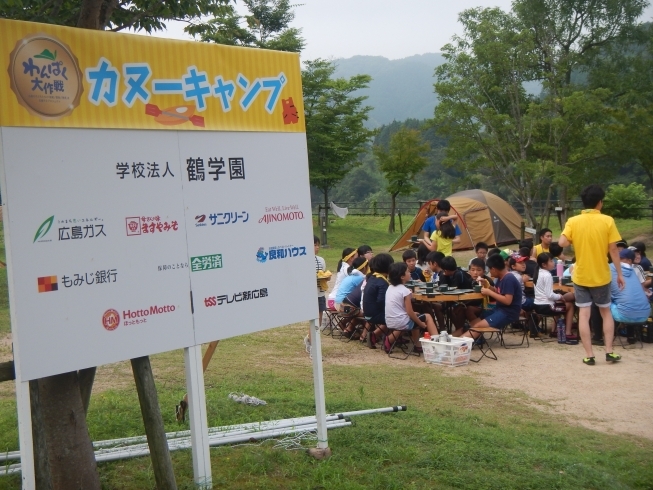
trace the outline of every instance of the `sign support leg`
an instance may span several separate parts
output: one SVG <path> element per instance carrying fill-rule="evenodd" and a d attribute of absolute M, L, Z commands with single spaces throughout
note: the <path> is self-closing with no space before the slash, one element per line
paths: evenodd
<path fill-rule="evenodd" d="M 320 330 L 318 320 L 312 320 L 311 325 L 312 337 L 311 341 L 312 345 L 312 354 L 315 398 L 317 426 L 317 440 L 318 438 L 317 448 L 323 457 L 327 456 L 327 452 L 329 453 L 326 423 L 326 414 L 324 388 Z"/>
<path fill-rule="evenodd" d="M 145 356 L 138 358 L 131 359 L 131 363 L 138 395 L 154 473 L 157 489 L 162 490 L 177 490 L 177 488 L 165 431 L 149 357 Z"/>
<path fill-rule="evenodd" d="M 190 417 L 190 422 L 194 479 L 197 488 L 208 489 L 212 488 L 212 479 L 206 407 L 203 363 L 201 345 L 184 348 L 185 371 L 187 384 L 188 406 Z M 212 345 L 214 351 L 216 343 Z"/>
<path fill-rule="evenodd" d="M 29 381 L 21 381 L 17 378 L 16 383 L 16 393 L 18 418 L 19 440 L 21 462 L 22 484 L 23 490 L 31 490 L 36 488 L 35 471 L 33 449 L 33 444 Z"/>

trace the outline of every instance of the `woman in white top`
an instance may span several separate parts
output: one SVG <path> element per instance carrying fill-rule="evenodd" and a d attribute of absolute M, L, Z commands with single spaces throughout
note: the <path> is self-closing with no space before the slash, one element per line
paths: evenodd
<path fill-rule="evenodd" d="M 338 262 L 336 280 L 333 288 L 328 296 L 327 307 L 332 310 L 337 308 L 335 306 L 335 301 L 340 284 L 344 278 L 348 276 L 348 266 L 352 265 L 353 261 L 357 258 L 358 254 L 357 250 L 352 248 L 345 248 L 342 253 L 342 259 Z"/>
<path fill-rule="evenodd" d="M 426 330 L 432 335 L 437 335 L 438 331 L 435 325 L 433 318 L 429 315 L 415 313 L 412 307 L 412 292 L 403 285 L 411 279 L 406 263 L 392 263 L 389 270 L 388 279 L 390 284 L 386 292 L 385 303 L 385 318 L 387 328 L 393 331 L 385 338 L 384 347 L 387 353 L 397 338 L 401 335 L 401 331 L 411 331 L 411 335 L 415 352 L 421 352 L 419 345 L 420 330 Z"/>
<path fill-rule="evenodd" d="M 554 269 L 555 265 L 551 254 L 545 252 L 538 255 L 537 260 L 538 268 L 533 279 L 535 283 L 535 304 L 534 309 L 537 314 L 550 316 L 559 317 L 561 313 L 565 313 L 566 327 L 566 337 L 570 340 L 577 340 L 577 336 L 572 335 L 572 331 L 575 295 L 572 293 L 567 293 L 563 295 L 554 292 L 553 287 L 553 280 L 550 271 Z M 556 301 L 564 301 L 565 305 L 565 309 L 556 311 L 554 305 Z M 554 323 L 554 329 L 550 336 L 557 336 L 556 328 Z"/>

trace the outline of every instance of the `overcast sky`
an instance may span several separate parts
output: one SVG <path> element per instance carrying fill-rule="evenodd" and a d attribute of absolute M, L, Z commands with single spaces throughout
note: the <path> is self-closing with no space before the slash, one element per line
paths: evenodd
<path fill-rule="evenodd" d="M 348 58 L 355 55 L 376 55 L 394 59 L 431 52 L 439 52 L 452 36 L 462 30 L 456 16 L 464 9 L 475 7 L 499 7 L 505 10 L 510 10 L 511 0 L 298 0 L 302 5 L 295 8 L 296 16 L 293 26 L 302 28 L 307 45 L 302 55 L 303 59 L 328 58 Z M 161 36 L 188 39 L 183 31 L 184 23 L 170 23 L 168 32 L 157 34 Z M 653 19 L 653 7 L 648 7 L 642 20 Z M 242 2 L 237 2 L 237 7 L 242 10 Z"/>

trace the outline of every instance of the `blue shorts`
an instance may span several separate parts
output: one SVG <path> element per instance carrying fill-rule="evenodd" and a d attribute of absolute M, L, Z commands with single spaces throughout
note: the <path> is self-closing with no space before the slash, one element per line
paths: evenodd
<path fill-rule="evenodd" d="M 528 297 L 527 296 L 522 304 L 522 309 L 525 311 L 532 311 L 534 308 L 534 298 Z"/>
<path fill-rule="evenodd" d="M 415 322 L 411 319 L 408 324 L 406 328 L 402 329 L 397 329 L 400 330 L 407 330 L 409 331 L 415 328 L 416 327 Z M 425 323 L 426 319 L 426 318 L 425 314 L 421 314 L 417 316 L 420 320 L 421 321 Z"/>
<path fill-rule="evenodd" d="M 518 316 L 515 318 L 506 314 L 502 309 L 495 308 L 494 310 L 484 310 L 481 315 L 481 319 L 486 320 L 489 325 L 494 328 L 502 329 L 514 322 L 518 320 Z"/>

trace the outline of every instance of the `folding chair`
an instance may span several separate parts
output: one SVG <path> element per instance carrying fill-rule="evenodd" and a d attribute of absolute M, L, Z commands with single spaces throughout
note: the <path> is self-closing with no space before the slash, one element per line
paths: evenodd
<path fill-rule="evenodd" d="M 639 341 L 639 348 L 643 348 L 642 331 L 643 322 L 636 323 L 618 322 L 615 328 L 615 337 L 619 337 L 618 338 L 622 348 L 627 349 L 633 349 L 637 348 L 637 344 Z M 622 328 L 628 329 L 633 327 L 633 331 L 635 342 L 634 344 L 624 344 L 623 337 L 619 333 Z"/>
<path fill-rule="evenodd" d="M 339 320 L 338 317 L 338 311 L 334 309 L 330 308 L 324 312 L 324 316 L 322 332 L 324 333 L 326 330 L 326 335 L 333 335 L 333 331 L 337 326 Z"/>
<path fill-rule="evenodd" d="M 353 326 L 354 328 L 350 335 L 348 335 L 343 332 L 339 340 L 343 340 L 347 343 L 358 339 L 354 339 L 357 333 L 362 333 L 365 327 L 366 323 L 365 319 L 362 317 L 346 317 L 340 316 L 340 318 L 347 321 L 347 325 L 353 322 L 354 324 Z"/>
<path fill-rule="evenodd" d="M 529 348 L 529 342 L 528 337 L 529 329 L 527 323 L 530 319 L 528 312 L 526 317 L 520 316 L 519 321 L 508 326 L 499 332 L 500 345 L 507 349 L 522 348 Z M 513 343 L 509 344 L 505 342 L 505 333 L 509 333 L 521 335 L 521 341 L 519 344 Z M 523 344 L 525 340 L 526 345 Z"/>
<path fill-rule="evenodd" d="M 413 351 L 415 346 L 412 339 L 410 330 L 397 330 L 388 329 L 388 336 L 396 331 L 400 332 L 400 334 L 392 343 L 389 350 L 387 353 L 390 358 L 405 360 L 411 355 L 419 357 L 420 354 Z M 397 347 L 403 354 L 393 354 Z M 385 345 L 385 339 L 384 341 L 384 347 Z"/>
<path fill-rule="evenodd" d="M 491 327 L 470 327 L 469 331 L 472 332 L 480 333 L 480 336 L 476 338 L 474 345 L 479 347 L 482 355 L 479 359 L 469 359 L 473 362 L 480 362 L 485 357 L 495 360 L 499 360 L 489 344 L 489 341 L 492 340 L 495 334 L 500 338 L 501 330 Z M 489 333 L 489 338 L 484 336 Z"/>
<path fill-rule="evenodd" d="M 542 315 L 538 314 L 533 311 L 527 314 L 531 317 L 531 321 L 535 324 L 539 334 L 534 340 L 538 340 L 544 343 L 548 343 L 557 341 L 556 338 L 549 337 L 548 326 L 548 319 L 551 318 L 555 321 L 555 316 L 551 315 Z M 564 315 L 561 312 L 560 315 Z"/>

